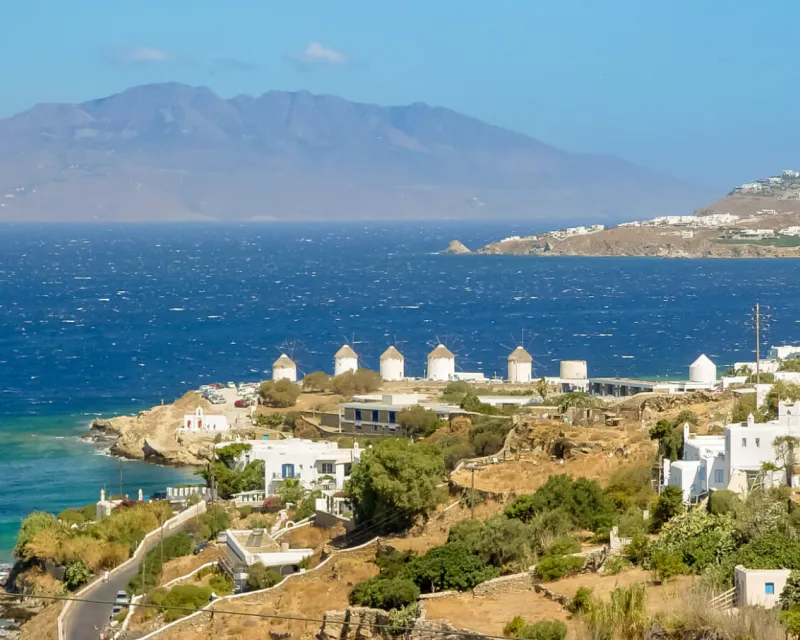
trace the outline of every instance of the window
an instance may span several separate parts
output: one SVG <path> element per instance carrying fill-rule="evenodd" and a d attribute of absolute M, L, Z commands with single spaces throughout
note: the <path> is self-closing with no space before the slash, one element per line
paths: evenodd
<path fill-rule="evenodd" d="M 356 430 L 361 430 L 362 428 L 361 424 L 356 424 L 355 427 Z"/>
<path fill-rule="evenodd" d="M 372 422 L 379 422 L 379 411 L 375 410 L 373 410 L 372 413 Z"/>
<path fill-rule="evenodd" d="M 390 411 L 389 414 L 389 423 L 391 424 L 395 424 L 396 422 L 396 412 L 392 411 Z"/>
<path fill-rule="evenodd" d="M 774 583 L 768 582 L 770 583 L 765 583 L 765 594 L 770 595 L 774 595 L 775 592 L 774 587 Z"/>
<path fill-rule="evenodd" d="M 372 425 L 372 429 L 375 433 L 376 432 L 379 430 L 379 425 Z"/>
<path fill-rule="evenodd" d="M 333 474 L 334 472 L 334 464 L 332 463 L 328 463 L 324 462 L 322 463 L 321 464 L 321 473 L 326 474 Z"/>
<path fill-rule="evenodd" d="M 744 448 L 746 448 L 747 444 L 747 440 L 746 438 L 742 438 L 742 445 L 740 445 Z"/>
<path fill-rule="evenodd" d="M 349 477 L 351 475 L 352 467 L 352 463 L 345 463 L 344 468 L 344 473 L 345 477 Z"/>
<path fill-rule="evenodd" d="M 294 478 L 294 464 L 282 464 L 282 478 L 286 479 L 289 478 Z"/>
<path fill-rule="evenodd" d="M 718 469 L 714 471 L 714 482 L 717 484 L 722 484 L 723 482 L 723 471 L 722 469 Z"/>
<path fill-rule="evenodd" d="M 356 409 L 355 412 L 355 420 L 357 421 L 361 421 L 362 419 L 362 413 L 361 409 Z"/>
<path fill-rule="evenodd" d="M 756 438 L 755 441 L 755 445 L 756 447 L 760 447 L 760 438 Z"/>

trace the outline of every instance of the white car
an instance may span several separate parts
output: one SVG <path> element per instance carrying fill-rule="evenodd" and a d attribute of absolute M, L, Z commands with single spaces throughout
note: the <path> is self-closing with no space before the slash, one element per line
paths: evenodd
<path fill-rule="evenodd" d="M 127 606 L 129 603 L 127 594 L 125 590 L 121 590 L 117 592 L 115 599 L 115 605 L 123 606 Z"/>
<path fill-rule="evenodd" d="M 226 386 L 230 389 L 236 389 L 236 385 L 234 382 L 230 381 L 228 381 Z"/>

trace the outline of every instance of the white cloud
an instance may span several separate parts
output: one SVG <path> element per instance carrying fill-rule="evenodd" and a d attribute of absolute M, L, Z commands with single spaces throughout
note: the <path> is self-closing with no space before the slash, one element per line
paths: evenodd
<path fill-rule="evenodd" d="M 348 60 L 345 55 L 335 50 L 328 48 L 317 42 L 310 42 L 302 53 L 295 58 L 299 61 L 312 64 L 329 64 L 336 65 L 345 64 Z"/>
<path fill-rule="evenodd" d="M 164 50 L 148 47 L 138 47 L 125 51 L 122 56 L 123 60 L 127 62 L 142 63 L 163 63 L 170 62 L 174 60 L 173 56 Z"/>

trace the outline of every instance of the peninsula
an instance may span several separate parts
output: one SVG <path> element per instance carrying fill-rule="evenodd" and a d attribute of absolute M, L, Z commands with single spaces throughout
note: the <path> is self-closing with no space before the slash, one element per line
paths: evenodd
<path fill-rule="evenodd" d="M 670 215 L 626 222 L 609 228 L 601 224 L 560 229 L 536 235 L 508 237 L 477 249 L 474 253 L 498 255 L 571 256 L 642 256 L 676 258 L 743 258 L 800 257 L 800 172 L 785 169 L 781 174 L 736 187 L 723 199 L 690 215 Z M 456 240 L 443 253 L 471 253 Z"/>

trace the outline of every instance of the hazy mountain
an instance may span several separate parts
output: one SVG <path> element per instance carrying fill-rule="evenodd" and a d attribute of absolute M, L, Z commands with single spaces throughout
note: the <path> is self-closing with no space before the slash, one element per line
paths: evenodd
<path fill-rule="evenodd" d="M 690 212 L 709 200 L 709 193 L 611 157 L 569 154 L 517 133 L 496 127 L 447 109 L 418 103 L 397 108 L 355 103 L 333 96 L 271 91 L 259 97 L 239 96 L 225 101 L 210 90 L 171 83 L 140 86 L 108 97 L 79 104 L 43 104 L 0 122 L 0 220 L 107 220 L 126 221 L 212 219 L 235 220 L 261 219 L 302 220 L 481 218 L 584 218 L 589 222 Z"/>

